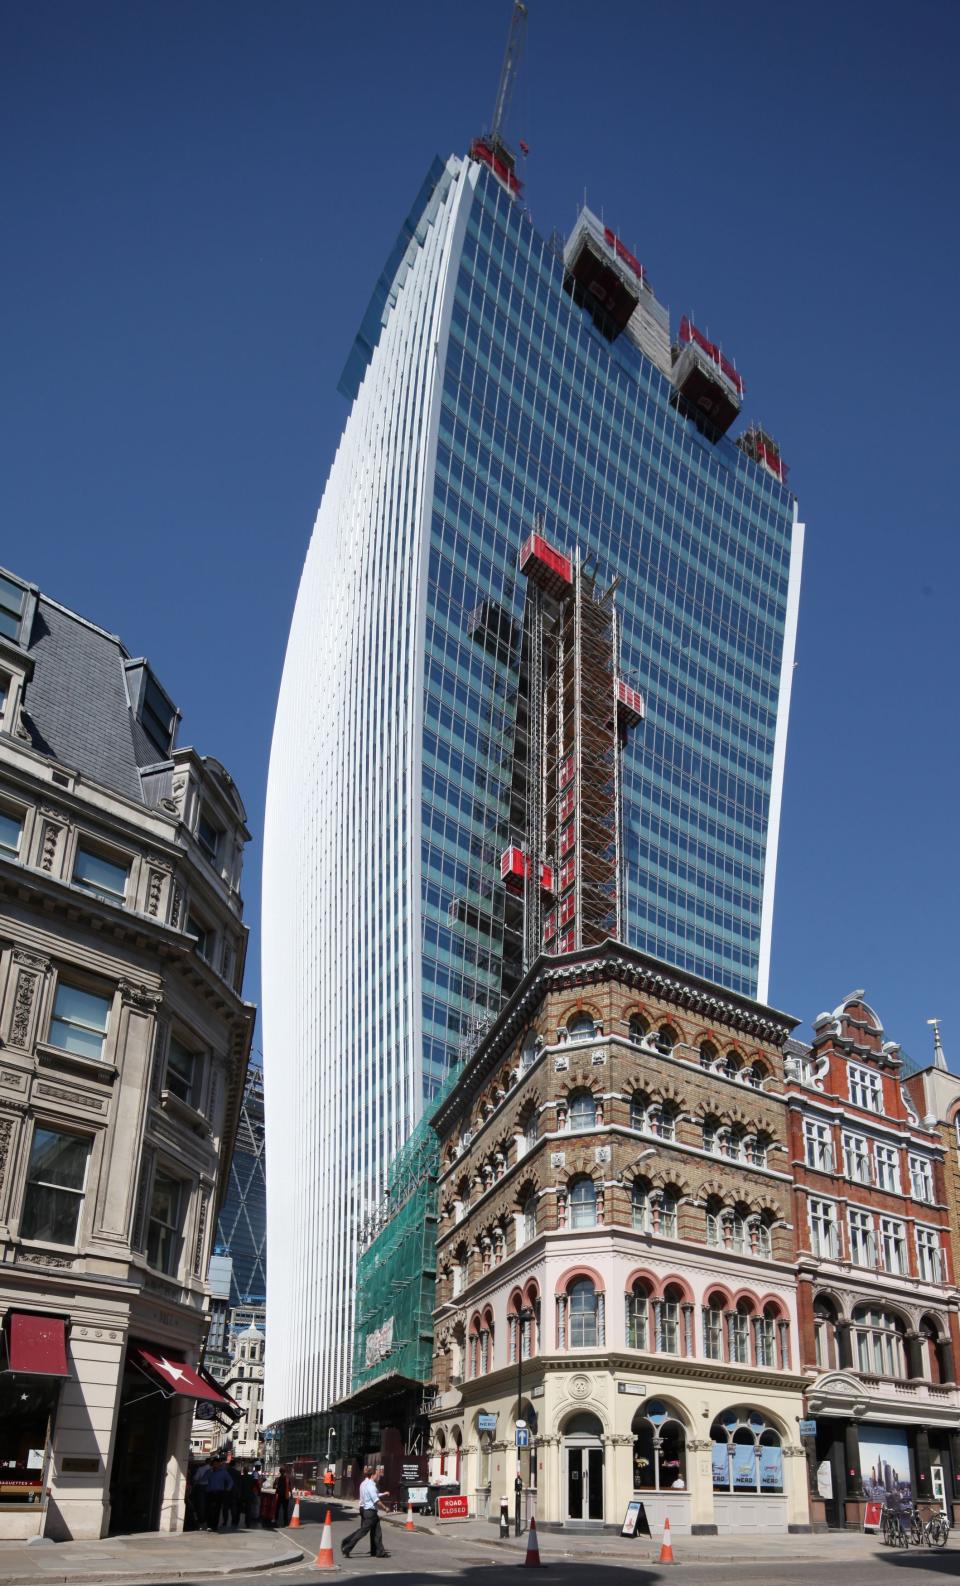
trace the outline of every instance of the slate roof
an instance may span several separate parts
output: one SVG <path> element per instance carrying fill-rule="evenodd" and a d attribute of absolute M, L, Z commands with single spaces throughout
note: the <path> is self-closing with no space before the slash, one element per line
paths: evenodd
<path fill-rule="evenodd" d="M 140 774 L 141 768 L 169 762 L 145 734 L 128 697 L 126 665 L 132 658 L 118 637 L 110 634 L 38 592 L 29 632 L 22 634 L 21 648 L 34 660 L 34 671 L 26 686 L 23 720 L 34 749 L 92 780 L 141 803 L 147 803 Z"/>

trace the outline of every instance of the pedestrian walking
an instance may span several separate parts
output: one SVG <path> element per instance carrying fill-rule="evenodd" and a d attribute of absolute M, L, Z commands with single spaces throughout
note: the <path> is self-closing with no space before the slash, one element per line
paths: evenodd
<path fill-rule="evenodd" d="M 218 1529 L 223 1508 L 233 1489 L 233 1480 L 225 1464 L 220 1456 L 214 1456 L 211 1471 L 207 1483 L 206 1513 L 207 1517 L 207 1528 L 214 1531 Z"/>
<path fill-rule="evenodd" d="M 341 1542 L 341 1552 L 348 1558 L 353 1549 L 364 1536 L 369 1534 L 371 1556 L 386 1558 L 390 1556 L 384 1548 L 378 1508 L 383 1507 L 384 1494 L 379 1493 L 377 1482 L 382 1473 L 382 1467 L 365 1466 L 359 1496 L 361 1525 Z"/>

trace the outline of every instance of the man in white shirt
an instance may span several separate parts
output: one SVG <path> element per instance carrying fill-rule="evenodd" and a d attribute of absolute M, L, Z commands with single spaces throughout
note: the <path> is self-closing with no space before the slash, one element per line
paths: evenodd
<path fill-rule="evenodd" d="M 369 1534 L 371 1556 L 386 1558 L 390 1556 L 384 1549 L 378 1508 L 383 1505 L 383 1497 L 378 1490 L 377 1479 L 382 1473 L 382 1467 L 365 1466 L 359 1494 L 361 1525 L 341 1542 L 341 1551 L 347 1558 L 364 1535 Z"/>

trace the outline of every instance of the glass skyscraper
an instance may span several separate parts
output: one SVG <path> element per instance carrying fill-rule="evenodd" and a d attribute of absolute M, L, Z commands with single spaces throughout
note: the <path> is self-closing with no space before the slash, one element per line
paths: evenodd
<path fill-rule="evenodd" d="M 620 575 L 621 670 L 644 694 L 647 717 L 627 747 L 623 783 L 625 933 L 631 944 L 749 995 L 766 996 L 779 816 L 802 544 L 794 501 L 767 436 L 746 451 L 699 420 L 672 378 L 670 326 L 634 259 L 585 212 L 579 225 L 636 273 L 638 311 L 619 335 L 575 286 L 561 246 L 540 236 L 509 186 L 482 160 L 453 158 L 433 165 L 379 280 L 340 384 L 351 408 L 319 510 L 292 622 L 272 745 L 266 817 L 263 934 L 270 1252 L 267 1421 L 319 1410 L 348 1390 L 356 1232 L 382 1193 L 388 1164 L 474 1029 L 501 1005 L 504 907 L 497 860 L 510 835 L 510 789 L 524 590 L 517 553 L 535 524 L 558 549 L 590 558 L 607 582 Z"/>
<path fill-rule="evenodd" d="M 234 1149 L 230 1164 L 225 1197 L 217 1222 L 215 1253 L 232 1257 L 232 1269 L 229 1306 L 264 1305 L 266 1296 L 266 1194 L 263 1077 L 261 1068 L 251 1067 L 248 1071 Z"/>

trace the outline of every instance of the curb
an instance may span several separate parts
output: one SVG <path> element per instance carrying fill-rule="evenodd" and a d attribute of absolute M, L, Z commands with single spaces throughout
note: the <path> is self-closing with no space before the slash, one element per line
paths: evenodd
<path fill-rule="evenodd" d="M 9 1575 L 0 1573 L 0 1586 L 59 1586 L 81 1586 L 84 1581 L 96 1582 L 96 1586 L 166 1586 L 169 1582 L 203 1580 L 228 1580 L 231 1576 L 259 1573 L 297 1563 L 308 1556 L 286 1538 L 294 1549 L 283 1556 L 260 1561 L 240 1563 L 216 1568 L 168 1568 L 158 1572 L 115 1573 L 96 1568 L 86 1571 L 78 1571 L 75 1565 L 63 1574 L 46 1570 L 28 1575 Z"/>

